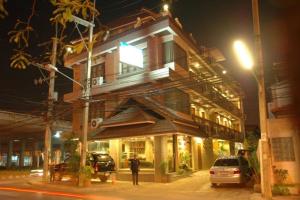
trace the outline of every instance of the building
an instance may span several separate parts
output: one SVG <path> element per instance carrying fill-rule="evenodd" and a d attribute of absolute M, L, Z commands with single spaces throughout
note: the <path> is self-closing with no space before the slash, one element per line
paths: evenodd
<path fill-rule="evenodd" d="M 238 83 L 234 82 L 221 63 L 225 59 L 217 49 L 208 49 L 198 46 L 192 36 L 184 32 L 178 19 L 173 19 L 168 12 L 159 14 L 143 9 L 138 13 L 118 20 L 110 24 L 103 40 L 94 45 L 93 50 L 92 68 L 91 72 L 92 76 L 91 80 L 85 80 L 86 52 L 70 55 L 65 58 L 65 66 L 72 69 L 74 79 L 83 84 L 87 82 L 91 84 L 91 92 L 89 112 L 89 151 L 101 151 L 108 152 L 115 159 L 117 167 L 117 179 L 129 179 L 129 159 L 136 153 L 141 161 L 141 180 L 161 182 L 162 165 L 167 166 L 167 171 L 170 176 L 180 171 L 187 166 L 193 170 L 208 169 L 217 156 L 235 154 L 236 150 L 242 146 L 244 134 L 243 93 Z M 80 86 L 74 83 L 72 92 L 64 95 L 65 102 L 73 103 L 73 131 L 75 135 L 80 136 L 82 129 L 82 90 Z"/>
<path fill-rule="evenodd" d="M 291 86 L 287 78 L 286 74 L 286 70 L 283 63 L 275 67 L 276 77 L 276 82 L 271 85 L 270 89 L 271 97 L 270 102 L 268 105 L 269 114 L 268 123 L 268 129 L 271 143 L 272 155 L 272 161 L 273 173 L 274 175 L 272 181 L 273 184 L 278 184 L 278 180 L 276 180 L 276 170 L 287 170 L 288 174 L 287 178 L 286 183 L 292 185 L 290 186 L 296 185 L 290 188 L 290 192 L 294 194 L 300 194 L 300 189 L 299 185 L 300 181 L 300 148 L 299 123 L 299 119 L 296 115 L 294 111 L 293 101 L 291 94 Z"/>

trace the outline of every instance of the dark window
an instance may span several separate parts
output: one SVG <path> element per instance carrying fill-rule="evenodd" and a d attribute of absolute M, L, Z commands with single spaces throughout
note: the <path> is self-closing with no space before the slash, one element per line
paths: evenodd
<path fill-rule="evenodd" d="M 170 42 L 163 43 L 163 64 L 174 62 L 186 69 L 187 69 L 187 55 L 186 51 L 173 41 L 168 41 Z"/>
<path fill-rule="evenodd" d="M 91 71 L 91 76 L 92 80 L 94 78 L 103 77 L 103 82 L 105 82 L 105 63 L 103 63 L 96 65 L 92 66 Z M 91 84 L 93 84 L 93 81 L 91 81 Z"/>
<path fill-rule="evenodd" d="M 239 166 L 239 164 L 238 159 L 219 159 L 215 162 L 214 166 Z"/>
<path fill-rule="evenodd" d="M 277 138 L 272 138 L 272 148 L 275 162 L 276 161 L 295 161 L 295 158 L 293 141 L 292 137 L 279 137 Z"/>
<path fill-rule="evenodd" d="M 189 95 L 182 91 L 178 89 L 171 89 L 165 92 L 165 105 L 170 108 L 174 110 L 182 112 L 188 114 L 190 114 L 190 106 Z"/>

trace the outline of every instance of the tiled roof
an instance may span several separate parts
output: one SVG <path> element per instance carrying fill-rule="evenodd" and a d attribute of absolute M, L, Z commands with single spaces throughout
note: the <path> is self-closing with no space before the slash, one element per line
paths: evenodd
<path fill-rule="evenodd" d="M 200 127 L 191 120 L 191 122 L 188 118 L 184 119 L 181 118 L 169 109 L 156 102 L 139 99 L 139 101 L 133 101 L 127 109 L 115 115 L 110 118 L 105 120 L 102 124 L 100 129 L 95 130 L 92 135 L 91 139 L 102 139 L 117 138 L 149 135 L 182 133 L 201 137 L 205 137 L 205 134 L 201 132 Z"/>

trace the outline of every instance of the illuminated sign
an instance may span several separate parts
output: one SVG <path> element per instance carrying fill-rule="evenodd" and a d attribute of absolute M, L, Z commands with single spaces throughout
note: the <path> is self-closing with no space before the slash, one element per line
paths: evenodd
<path fill-rule="evenodd" d="M 142 50 L 134 46 L 130 45 L 125 42 L 121 42 L 120 45 L 119 49 L 120 57 L 120 62 L 135 66 L 141 68 L 143 68 L 143 54 Z"/>

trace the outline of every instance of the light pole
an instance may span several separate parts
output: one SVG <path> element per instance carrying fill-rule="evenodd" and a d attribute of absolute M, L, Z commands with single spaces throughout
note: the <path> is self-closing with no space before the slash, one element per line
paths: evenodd
<path fill-rule="evenodd" d="M 261 171 L 261 176 L 262 184 L 261 182 L 262 193 L 265 199 L 272 199 L 271 184 L 270 180 L 271 178 L 271 156 L 267 126 L 266 99 L 265 90 L 264 73 L 263 56 L 261 40 L 260 26 L 259 17 L 258 0 L 252 0 L 252 8 L 253 24 L 254 32 L 255 46 L 256 58 L 258 69 L 258 74 L 257 78 L 259 83 L 258 86 L 259 105 L 260 121 L 261 136 L 260 143 L 260 157 L 261 163 L 260 167 Z"/>
<path fill-rule="evenodd" d="M 270 176 L 271 178 L 270 149 L 268 137 L 267 126 L 266 101 L 265 90 L 264 75 L 264 71 L 262 59 L 262 52 L 256 52 L 261 55 L 256 57 L 257 61 L 258 72 L 258 76 L 254 75 L 258 85 L 259 112 L 260 123 L 261 137 L 260 142 L 260 157 L 261 185 L 262 193 L 265 199 L 272 199 L 271 187 Z M 251 54 L 246 45 L 241 41 L 234 41 L 234 49 L 240 63 L 246 69 L 251 70 L 254 64 Z M 259 50 L 256 49 L 256 51 L 262 51 L 260 46 Z"/>

